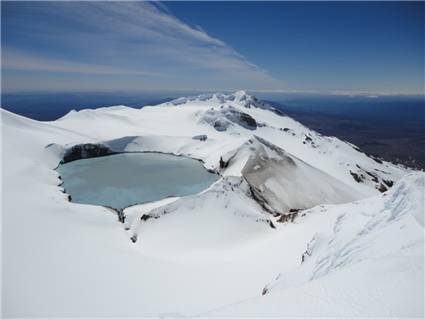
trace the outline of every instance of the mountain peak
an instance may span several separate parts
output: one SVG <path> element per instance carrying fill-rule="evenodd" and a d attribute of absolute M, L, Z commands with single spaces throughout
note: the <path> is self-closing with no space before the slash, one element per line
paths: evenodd
<path fill-rule="evenodd" d="M 247 93 L 245 90 L 239 90 L 232 93 L 224 94 L 226 93 L 214 93 L 202 94 L 195 96 L 183 97 L 177 98 L 164 104 L 171 105 L 178 106 L 188 104 L 196 104 L 199 102 L 209 102 L 218 103 L 221 105 L 225 104 L 247 108 L 251 108 L 251 107 L 264 109 L 269 110 L 279 115 L 284 116 L 285 114 L 268 103 L 259 99 L 256 97 Z"/>
<path fill-rule="evenodd" d="M 232 94 L 231 95 L 235 97 L 236 100 L 241 101 L 247 100 L 249 98 L 253 98 L 244 90 L 239 90 L 237 91 L 236 91 Z"/>

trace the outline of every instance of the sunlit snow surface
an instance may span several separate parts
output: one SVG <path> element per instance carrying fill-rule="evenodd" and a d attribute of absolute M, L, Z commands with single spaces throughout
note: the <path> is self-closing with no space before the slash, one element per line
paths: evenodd
<path fill-rule="evenodd" d="M 78 160 L 58 166 L 58 170 L 64 182 L 63 186 L 68 194 L 72 195 L 72 201 L 77 203 L 101 205 L 121 209 L 139 203 L 158 200 L 170 196 L 183 196 L 200 192 L 217 180 L 218 176 L 207 171 L 200 162 L 192 159 L 167 154 L 155 153 L 125 153 L 108 156 Z"/>
<path fill-rule="evenodd" d="M 355 147 L 334 137 L 327 137 L 311 130 L 287 116 L 277 114 L 243 91 L 228 95 L 218 94 L 181 99 L 161 105 L 136 109 L 120 106 L 73 112 L 54 122 L 38 122 L 0 109 L 2 134 L 2 317 L 73 317 L 159 317 L 166 318 L 245 317 L 256 318 L 331 317 L 335 318 L 360 317 L 401 318 L 424 317 L 424 172 L 413 172 L 386 162 L 370 158 Z M 138 152 L 155 151 L 202 159 L 206 168 L 219 171 L 223 178 L 200 194 L 146 203 L 125 209 L 125 224 L 119 223 L 116 214 L 99 205 L 79 205 L 68 202 L 67 195 L 60 192 L 58 172 L 54 170 L 70 146 L 85 143 L 103 144 L 115 152 Z M 288 208 L 300 208 L 298 204 L 309 202 L 293 221 L 278 222 L 279 218 L 267 213 L 253 197 L 253 187 L 258 187 L 256 194 L 264 195 L 268 189 L 279 195 L 268 199 L 291 198 Z M 250 130 L 231 117 L 225 131 L 216 130 L 215 123 L 221 119 L 222 105 L 231 106 L 255 119 L 258 128 Z M 348 190 L 349 195 L 360 193 L 358 200 L 336 201 L 330 190 Z M 383 194 L 376 188 L 386 180 L 394 181 L 392 188 Z M 214 121 L 205 121 L 205 114 L 215 108 L 217 117 Z M 283 165 L 280 153 L 291 158 L 296 165 Z M 332 196 L 326 205 L 321 190 Z M 220 158 L 229 163 L 225 169 L 220 168 Z M 207 140 L 193 139 L 199 135 L 207 135 Z M 351 173 L 365 179 L 358 183 Z M 276 167 L 272 176 L 269 165 Z M 245 166 L 250 174 L 247 181 Z"/>

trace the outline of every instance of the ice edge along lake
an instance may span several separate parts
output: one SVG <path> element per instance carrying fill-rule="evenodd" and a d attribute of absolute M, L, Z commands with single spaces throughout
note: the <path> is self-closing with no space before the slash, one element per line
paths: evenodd
<path fill-rule="evenodd" d="M 82 159 L 59 165 L 57 169 L 63 181 L 62 186 L 72 198 L 72 202 L 84 204 L 107 206 L 117 209 L 122 209 L 135 204 L 159 200 L 171 196 L 180 197 L 198 193 L 207 188 L 220 177 L 206 170 L 198 160 L 170 154 L 156 153 L 121 153 L 100 157 Z"/>

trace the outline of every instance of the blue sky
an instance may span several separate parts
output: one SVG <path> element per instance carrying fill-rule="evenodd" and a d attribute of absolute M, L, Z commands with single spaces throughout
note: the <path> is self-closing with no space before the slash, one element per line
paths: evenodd
<path fill-rule="evenodd" d="M 139 91 L 156 90 L 160 91 L 183 90 L 211 91 L 245 89 L 252 91 L 348 92 L 399 93 L 413 94 L 424 92 L 424 2 L 308 2 L 167 2 L 163 3 L 131 2 L 2 2 L 2 91 L 111 91 L 118 90 Z"/>

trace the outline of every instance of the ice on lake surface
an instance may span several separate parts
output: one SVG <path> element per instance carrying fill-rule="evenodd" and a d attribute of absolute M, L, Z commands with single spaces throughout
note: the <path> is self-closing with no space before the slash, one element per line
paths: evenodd
<path fill-rule="evenodd" d="M 59 166 L 58 171 L 62 178 L 64 187 L 67 193 L 71 195 L 73 202 L 107 206 L 120 209 L 139 203 L 158 200 L 170 196 L 184 196 L 197 193 L 205 189 L 218 179 L 218 175 L 208 172 L 198 160 L 166 154 L 156 153 L 123 153 L 107 156 L 73 161 Z"/>

